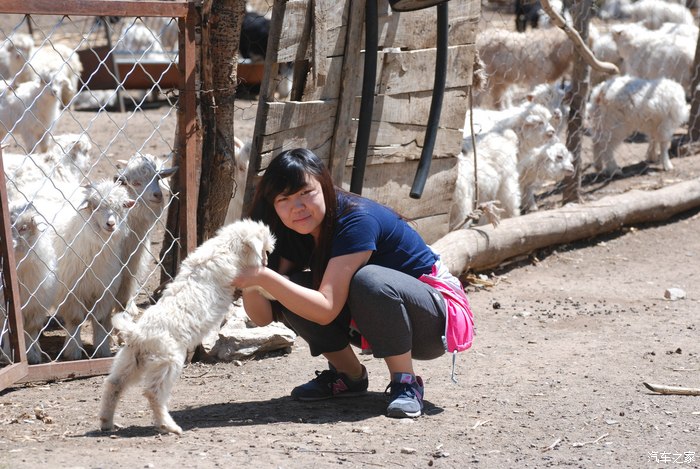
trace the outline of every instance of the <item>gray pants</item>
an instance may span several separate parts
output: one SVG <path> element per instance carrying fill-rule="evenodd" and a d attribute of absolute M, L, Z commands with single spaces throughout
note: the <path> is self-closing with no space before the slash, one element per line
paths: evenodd
<path fill-rule="evenodd" d="M 421 360 L 435 359 L 444 353 L 443 337 L 445 324 L 445 309 L 442 295 L 430 286 L 404 273 L 391 269 L 374 265 L 367 265 L 358 270 L 351 281 L 348 300 L 344 308 L 332 323 L 321 325 L 305 319 L 293 313 L 277 302 L 273 302 L 275 317 L 281 319 L 300 336 L 308 342 L 312 356 L 342 350 L 350 343 L 359 345 L 359 337 L 350 329 L 350 320 L 354 319 L 358 329 L 371 346 L 373 355 L 378 358 L 398 355 L 411 351 L 413 358 Z M 306 286 L 310 286 L 310 274 L 302 273 L 291 277 L 293 282 Z"/>

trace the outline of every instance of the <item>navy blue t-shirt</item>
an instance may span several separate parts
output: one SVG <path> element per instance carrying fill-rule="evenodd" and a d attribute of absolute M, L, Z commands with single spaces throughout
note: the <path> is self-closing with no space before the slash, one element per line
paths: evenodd
<path fill-rule="evenodd" d="M 331 258 L 363 251 L 373 251 L 368 263 L 397 270 L 417 278 L 426 273 L 430 273 L 438 257 L 413 228 L 390 209 L 374 201 L 338 192 L 338 218 L 331 250 Z"/>

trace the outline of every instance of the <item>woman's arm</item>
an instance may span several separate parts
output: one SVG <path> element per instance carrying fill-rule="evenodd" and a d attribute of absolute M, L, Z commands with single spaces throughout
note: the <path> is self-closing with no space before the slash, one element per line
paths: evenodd
<path fill-rule="evenodd" d="M 243 289 L 254 286 L 260 286 L 268 292 L 287 308 L 299 316 L 322 325 L 328 324 L 334 320 L 346 303 L 351 279 L 358 269 L 366 264 L 373 251 L 365 251 L 331 258 L 328 264 L 318 291 L 300 286 L 277 272 L 264 267 L 244 269 L 238 277 L 233 281 L 233 285 Z M 255 294 L 263 298 L 259 294 L 251 292 L 247 296 Z M 271 307 L 268 313 L 271 321 Z M 252 319 L 257 323 L 253 316 L 249 313 Z M 260 306 L 255 300 L 255 306 Z M 245 303 L 247 312 L 248 304 Z"/>

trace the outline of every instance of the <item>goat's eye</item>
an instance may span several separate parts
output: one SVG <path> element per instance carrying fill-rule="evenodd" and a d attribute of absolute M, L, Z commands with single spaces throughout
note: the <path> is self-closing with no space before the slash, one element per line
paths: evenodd
<path fill-rule="evenodd" d="M 557 161 L 561 161 L 563 160 L 563 156 L 561 155 L 557 155 L 556 158 Z"/>
<path fill-rule="evenodd" d="M 140 182 L 136 181 L 131 184 L 135 187 L 140 187 L 143 185 Z"/>
<path fill-rule="evenodd" d="M 23 233 L 27 231 L 28 230 L 28 226 L 25 224 L 22 225 L 18 227 L 18 232 Z"/>

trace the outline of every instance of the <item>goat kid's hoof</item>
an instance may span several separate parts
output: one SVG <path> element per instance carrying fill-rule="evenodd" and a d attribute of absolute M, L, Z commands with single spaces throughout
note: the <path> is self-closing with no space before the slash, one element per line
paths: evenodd
<path fill-rule="evenodd" d="M 183 431 L 180 426 L 176 425 L 172 425 L 162 424 L 158 427 L 158 431 L 163 434 L 165 434 L 172 433 L 178 435 L 182 435 Z"/>
<path fill-rule="evenodd" d="M 115 423 L 111 423 L 102 422 L 101 425 L 100 430 L 104 432 L 118 431 L 124 428 L 123 426 Z"/>

